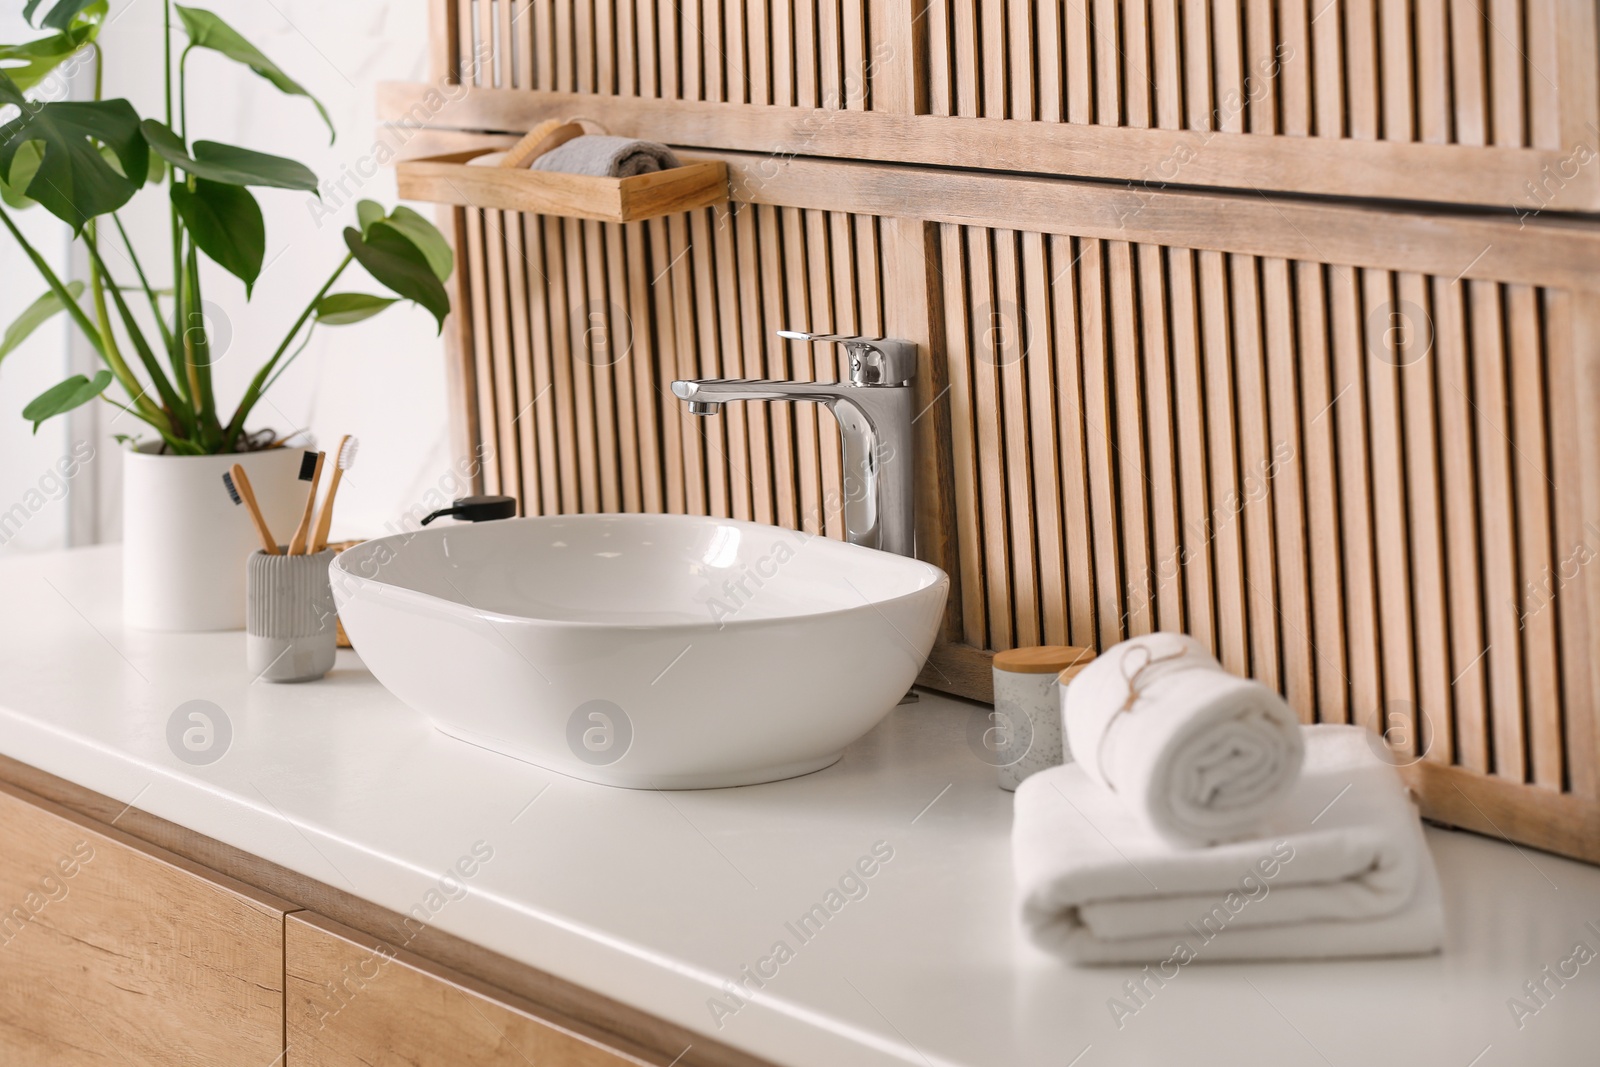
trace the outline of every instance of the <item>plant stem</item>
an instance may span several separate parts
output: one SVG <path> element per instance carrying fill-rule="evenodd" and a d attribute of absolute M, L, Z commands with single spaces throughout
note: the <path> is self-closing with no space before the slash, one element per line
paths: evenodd
<path fill-rule="evenodd" d="M 146 397 L 136 378 L 114 347 L 108 348 L 106 340 L 43 258 L 26 239 L 4 210 L 0 208 L 0 220 L 40 273 L 52 292 L 63 305 L 74 322 L 104 361 L 147 421 L 165 434 L 171 432 L 171 425 L 165 414 Z"/>
<path fill-rule="evenodd" d="M 127 332 L 168 413 L 169 421 L 174 418 L 180 419 L 185 426 L 192 423 L 192 414 L 173 388 L 156 360 L 120 290 L 101 257 L 92 229 L 86 229 L 83 238 L 96 273 L 92 278 L 98 313 L 104 317 L 104 294 L 108 288 Z M 102 318 L 102 330 L 109 341 L 112 336 L 110 323 Z M 109 286 L 99 283 L 102 276 Z"/>
<path fill-rule="evenodd" d="M 183 49 L 178 62 L 178 120 L 180 125 L 179 134 L 187 147 L 186 69 L 187 59 L 194 46 L 192 43 Z"/>
<path fill-rule="evenodd" d="M 165 119 L 167 127 L 172 129 L 173 114 L 171 36 L 171 0 L 163 0 L 163 18 Z"/>
<path fill-rule="evenodd" d="M 301 329 L 314 312 L 317 304 L 328 292 L 343 272 L 353 260 L 353 256 L 347 253 L 343 260 L 307 305 L 272 357 L 261 368 L 252 380 L 228 425 L 224 437 L 229 447 L 242 430 L 244 422 L 253 407 L 265 390 L 266 384 L 275 366 L 283 356 Z"/>
<path fill-rule="evenodd" d="M 162 333 L 164 344 L 173 362 L 174 371 L 177 371 L 176 352 L 173 337 L 162 315 L 155 291 L 150 284 L 130 238 L 117 215 L 113 213 L 111 216 L 138 277 L 142 289 L 146 296 L 155 319 Z"/>
<path fill-rule="evenodd" d="M 196 419 L 203 444 L 212 450 L 223 445 L 221 430 L 216 418 L 211 376 L 212 354 L 204 320 L 203 303 L 200 297 L 200 283 L 197 251 L 192 239 L 188 245 L 184 271 L 184 282 L 187 306 L 191 308 L 189 315 L 194 320 L 183 332 L 183 347 L 196 406 Z"/>
<path fill-rule="evenodd" d="M 317 324 L 314 320 L 310 325 L 310 329 L 306 330 L 304 340 L 285 358 L 272 376 L 264 385 L 262 391 L 263 395 L 270 390 L 276 382 L 293 362 L 308 346 Z"/>

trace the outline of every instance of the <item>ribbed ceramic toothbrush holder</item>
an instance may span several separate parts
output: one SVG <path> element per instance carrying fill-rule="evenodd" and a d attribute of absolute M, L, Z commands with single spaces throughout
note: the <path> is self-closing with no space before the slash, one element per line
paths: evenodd
<path fill-rule="evenodd" d="M 247 664 L 253 678 L 270 682 L 303 682 L 323 678 L 333 666 L 336 653 L 336 611 L 329 578 L 329 564 L 336 554 L 332 549 L 311 555 L 270 555 L 258 550 L 249 557 L 247 565 Z"/>

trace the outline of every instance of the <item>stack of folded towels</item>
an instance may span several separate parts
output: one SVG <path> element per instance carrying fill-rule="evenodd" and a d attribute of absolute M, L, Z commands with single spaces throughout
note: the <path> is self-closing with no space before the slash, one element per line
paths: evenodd
<path fill-rule="evenodd" d="M 1096 964 L 1395 955 L 1431 952 L 1440 948 L 1443 925 L 1439 883 L 1416 812 L 1394 767 L 1380 758 L 1361 726 L 1302 726 L 1276 691 L 1226 672 L 1202 645 L 1183 634 L 1157 633 L 1125 642 L 1104 653 L 1062 691 L 1063 722 L 1070 763 L 1032 775 L 1017 789 L 1012 849 L 1024 927 L 1035 944 L 1074 963 Z"/>

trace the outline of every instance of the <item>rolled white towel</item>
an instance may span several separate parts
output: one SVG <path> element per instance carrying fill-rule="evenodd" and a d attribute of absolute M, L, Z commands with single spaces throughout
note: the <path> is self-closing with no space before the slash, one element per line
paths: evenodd
<path fill-rule="evenodd" d="M 1256 838 L 1204 849 L 1177 848 L 1156 836 L 1074 763 L 1043 771 L 1026 780 L 1017 790 L 1013 834 L 1013 862 L 1023 928 L 1035 945 L 1077 964 L 1160 962 L 1181 965 L 1192 959 L 1282 959 L 1429 952 L 1440 947 L 1443 925 L 1439 885 L 1418 818 L 1395 769 L 1375 756 L 1366 731 L 1355 726 L 1323 725 L 1299 728 L 1305 737 L 1306 770 Z"/>
<path fill-rule="evenodd" d="M 1197 641 L 1180 633 L 1156 633 L 1125 641 L 1103 653 L 1062 690 L 1063 723 L 1071 754 L 1090 779 L 1108 788 L 1152 831 L 1175 845 L 1204 846 L 1251 836 L 1296 782 L 1304 755 L 1303 738 L 1295 715 L 1276 691 L 1229 673 Z"/>

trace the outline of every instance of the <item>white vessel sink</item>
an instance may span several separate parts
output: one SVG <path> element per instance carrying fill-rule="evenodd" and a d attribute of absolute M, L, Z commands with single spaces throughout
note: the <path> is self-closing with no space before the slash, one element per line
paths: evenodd
<path fill-rule="evenodd" d="M 918 674 L 932 646 L 949 587 L 946 574 L 924 562 L 764 525 L 724 519 L 651 515 L 593 515 L 506 520 L 402 534 L 366 542 L 337 556 L 330 571 L 339 614 L 353 645 L 379 682 L 450 735 L 575 777 L 625 787 L 673 789 L 735 786 L 796 776 L 826 767 L 892 709 Z"/>

